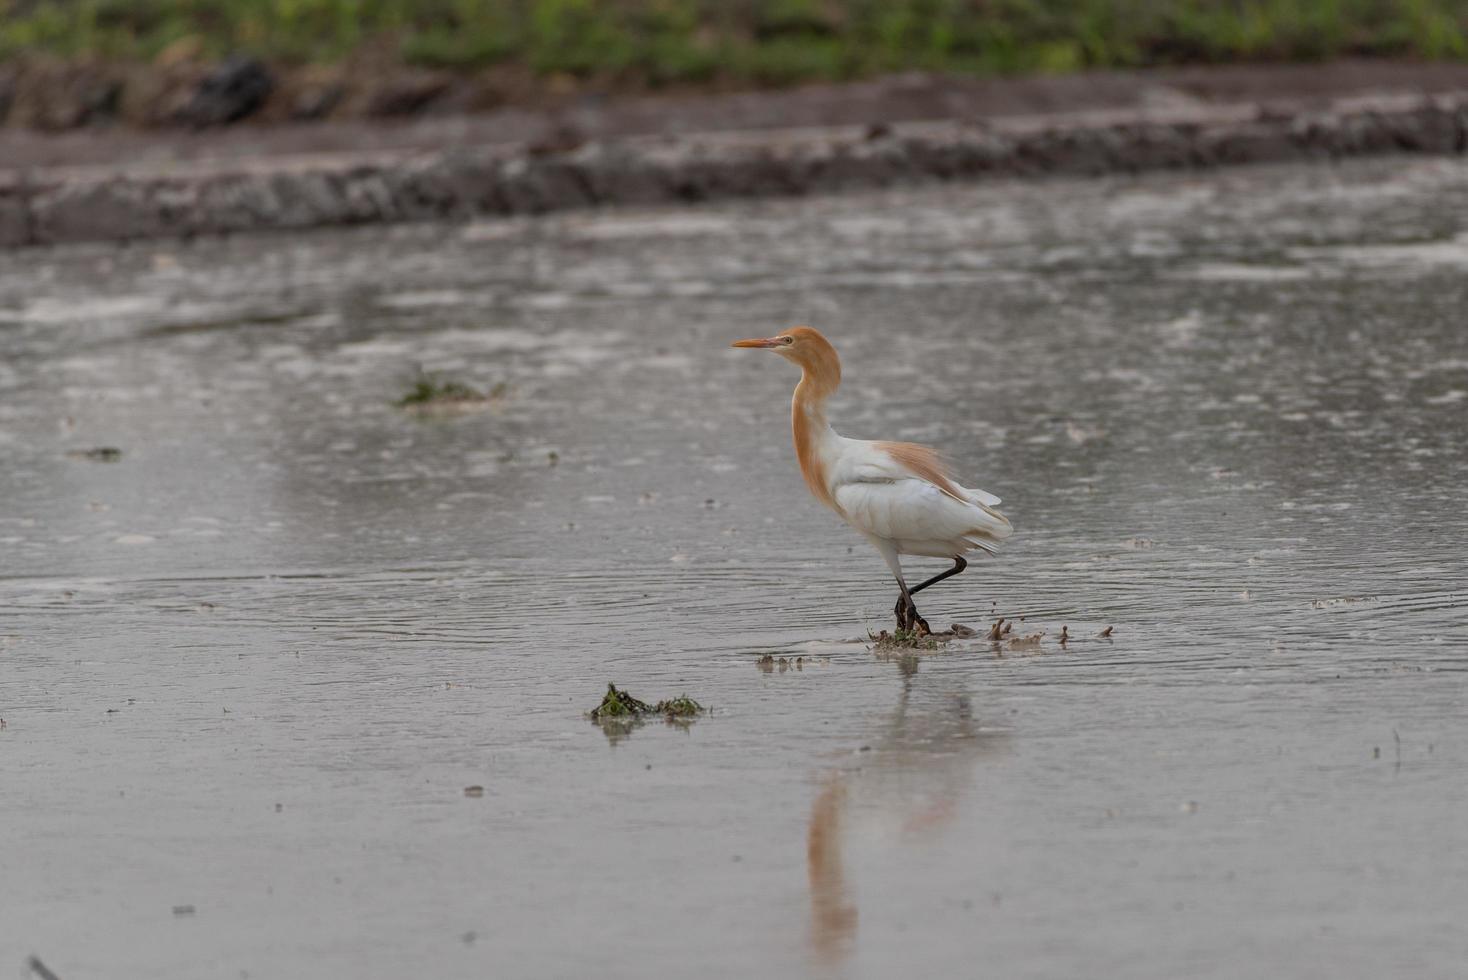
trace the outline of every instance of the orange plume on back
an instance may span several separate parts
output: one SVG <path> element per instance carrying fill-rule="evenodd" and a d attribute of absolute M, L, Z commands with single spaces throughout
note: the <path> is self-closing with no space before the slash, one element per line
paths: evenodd
<path fill-rule="evenodd" d="M 968 499 L 958 488 L 940 454 L 930 447 L 914 443 L 880 441 L 875 444 L 877 448 L 889 454 L 894 460 L 917 476 L 939 488 L 943 493 L 967 503 Z"/>

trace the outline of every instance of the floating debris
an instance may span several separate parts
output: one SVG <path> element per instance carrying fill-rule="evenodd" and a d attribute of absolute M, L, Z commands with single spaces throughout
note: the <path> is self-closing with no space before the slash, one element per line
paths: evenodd
<path fill-rule="evenodd" d="M 653 710 L 651 706 L 624 691 L 619 691 L 614 684 L 609 683 L 607 692 L 599 705 L 587 714 L 593 721 L 608 718 L 618 718 L 635 717 L 647 714 Z"/>
<path fill-rule="evenodd" d="M 650 705 L 609 683 L 607 693 L 598 707 L 587 713 L 587 717 L 601 728 L 609 743 L 615 745 L 624 740 L 645 723 L 647 717 L 661 715 L 667 725 L 687 730 L 706 709 L 697 701 L 684 695 Z"/>
<path fill-rule="evenodd" d="M 832 662 L 829 656 L 806 655 L 788 656 L 778 656 L 772 653 L 765 653 L 756 659 L 755 664 L 761 672 L 767 673 L 778 672 L 783 673 L 789 670 L 803 671 L 806 666 L 829 666 Z M 841 642 L 854 643 L 864 642 L 863 638 L 858 637 Z M 867 639 L 872 639 L 870 632 Z"/>
<path fill-rule="evenodd" d="M 874 651 L 880 653 L 914 650 L 936 650 L 944 637 L 932 634 L 923 634 L 913 630 L 897 630 L 891 633 L 884 629 L 876 634 L 867 634 L 874 644 Z"/>
<path fill-rule="evenodd" d="M 172 907 L 172 914 L 177 917 L 191 916 L 196 913 L 196 909 L 194 905 L 190 904 L 176 905 Z"/>
<path fill-rule="evenodd" d="M 458 381 L 440 379 L 422 372 L 415 380 L 407 393 L 393 403 L 396 407 L 422 414 L 455 414 L 479 410 L 503 399 L 509 387 L 502 382 L 495 385 L 487 395 Z"/>
<path fill-rule="evenodd" d="M 1111 638 L 1113 631 L 1113 626 L 1108 626 L 1100 632 L 1099 637 L 1102 638 Z"/>
<path fill-rule="evenodd" d="M 806 658 L 802 656 L 797 656 L 792 658 L 783 656 L 778 657 L 768 653 L 761 656 L 755 663 L 762 672 L 769 673 L 777 670 L 782 673 L 792 669 L 799 671 L 803 670 Z"/>
<path fill-rule="evenodd" d="M 463 793 L 465 797 L 472 798 L 482 798 L 485 794 L 485 790 L 483 786 L 479 785 L 472 785 L 464 788 Z"/>
<path fill-rule="evenodd" d="M 934 633 L 915 630 L 898 630 L 891 632 L 884 629 L 874 634 L 869 631 L 867 639 L 875 644 L 873 650 L 879 653 L 888 653 L 907 650 L 928 651 L 939 649 L 942 645 L 954 640 L 968 639 L 980 636 L 980 631 L 961 623 L 953 623 L 948 630 Z M 992 628 L 987 635 L 992 637 Z"/>
<path fill-rule="evenodd" d="M 481 393 L 459 382 L 451 381 L 438 382 L 424 375 L 416 380 L 410 390 L 395 403 L 400 407 L 424 404 L 439 401 L 456 401 L 477 400 L 484 397 Z"/>
<path fill-rule="evenodd" d="M 685 695 L 659 702 L 654 708 L 654 712 L 673 718 L 688 718 L 695 717 L 704 712 L 702 705 Z"/>
<path fill-rule="evenodd" d="M 1379 601 L 1378 597 L 1374 595 L 1366 595 L 1362 596 L 1349 596 L 1312 600 L 1309 608 L 1316 609 L 1332 608 L 1360 603 L 1373 603 Z"/>
<path fill-rule="evenodd" d="M 625 691 L 617 689 L 613 683 L 609 683 L 607 692 L 598 706 L 587 714 L 594 721 L 606 719 L 625 719 L 660 714 L 671 719 L 687 719 L 703 714 L 706 710 L 699 702 L 685 695 L 660 701 L 652 705 L 638 699 Z"/>
<path fill-rule="evenodd" d="M 114 463 L 120 461 L 123 454 L 121 449 L 109 446 L 70 450 L 66 452 L 67 458 L 95 462 Z"/>

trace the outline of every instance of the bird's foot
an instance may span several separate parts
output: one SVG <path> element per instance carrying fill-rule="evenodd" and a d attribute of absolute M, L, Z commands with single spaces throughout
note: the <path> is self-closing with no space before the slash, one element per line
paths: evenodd
<path fill-rule="evenodd" d="M 914 603 L 905 597 L 901 597 L 894 608 L 894 612 L 898 631 L 914 632 L 919 636 L 931 635 L 931 629 L 923 618 L 919 615 Z"/>

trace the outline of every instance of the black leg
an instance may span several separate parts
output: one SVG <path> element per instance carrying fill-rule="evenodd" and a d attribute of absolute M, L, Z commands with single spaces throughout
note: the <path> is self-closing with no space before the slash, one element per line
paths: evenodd
<path fill-rule="evenodd" d="M 930 635 L 932 631 L 926 621 L 919 614 L 914 604 L 909 600 L 909 609 L 910 615 L 909 630 L 916 633 L 920 636 Z"/>
<path fill-rule="evenodd" d="M 915 631 L 922 635 L 930 634 L 931 630 L 925 620 L 919 615 L 914 602 L 911 598 L 911 590 L 904 589 L 894 610 L 898 630 Z"/>
<path fill-rule="evenodd" d="M 926 621 L 921 618 L 911 597 L 926 588 L 965 570 L 968 562 L 961 556 L 954 556 L 954 566 L 945 571 L 933 576 L 914 587 L 907 588 L 898 583 L 902 591 L 894 610 L 898 630 L 911 630 L 920 625 L 924 633 L 931 633 Z"/>
<path fill-rule="evenodd" d="M 916 586 L 908 590 L 909 597 L 947 578 L 960 573 L 966 569 L 967 563 L 963 557 L 955 556 L 955 563 L 953 567 L 928 579 Z"/>
<path fill-rule="evenodd" d="M 925 631 L 930 631 L 926 623 L 918 614 L 916 608 L 909 597 L 900 597 L 894 610 L 898 629 L 903 630 L 913 630 L 920 623 Z"/>
<path fill-rule="evenodd" d="M 905 589 L 899 599 L 894 611 L 899 629 L 906 630 L 916 630 L 919 626 L 924 635 L 932 632 L 924 619 L 920 616 L 912 599 L 912 595 L 947 578 L 960 573 L 966 569 L 967 563 L 963 557 L 955 556 L 953 567 L 926 580 L 914 587 Z"/>
<path fill-rule="evenodd" d="M 905 589 L 900 596 L 894 609 L 894 613 L 898 630 L 906 630 L 910 628 L 910 615 L 911 601 Z"/>

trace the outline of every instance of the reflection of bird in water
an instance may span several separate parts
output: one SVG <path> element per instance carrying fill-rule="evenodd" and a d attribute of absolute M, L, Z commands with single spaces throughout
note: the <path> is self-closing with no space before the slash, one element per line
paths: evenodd
<path fill-rule="evenodd" d="M 910 443 L 856 440 L 839 436 L 826 421 L 825 403 L 841 383 L 840 361 L 834 348 L 819 331 L 800 325 L 776 337 L 735 341 L 734 347 L 772 349 L 802 367 L 802 377 L 795 390 L 792 405 L 792 430 L 799 464 L 811 492 L 867 538 L 882 555 L 899 585 L 900 595 L 895 611 L 898 628 L 929 633 L 928 625 L 918 614 L 912 595 L 967 568 L 965 554 L 978 550 L 994 553 L 997 543 L 1012 533 L 1010 522 L 996 510 L 1000 498 L 981 490 L 959 486 L 932 448 Z M 952 559 L 954 566 L 910 588 L 905 581 L 900 554 Z"/>
<path fill-rule="evenodd" d="M 807 851 L 811 909 L 811 945 L 816 958 L 825 963 L 836 963 L 848 952 L 858 927 L 858 909 L 846 876 L 843 847 L 844 830 L 854 821 L 878 829 L 882 837 L 906 842 L 918 839 L 929 841 L 944 831 L 959 814 L 962 795 L 973 777 L 975 759 L 1003 751 L 1008 734 L 983 730 L 975 717 L 968 693 L 948 678 L 934 678 L 935 684 L 925 687 L 917 678 L 919 658 L 907 655 L 895 661 L 903 679 L 899 701 L 860 769 L 834 772 L 826 778 L 812 806 L 808 828 Z"/>
<path fill-rule="evenodd" d="M 857 929 L 857 909 L 848 896 L 841 852 L 841 818 L 846 799 L 846 783 L 838 774 L 827 782 L 813 804 L 807 839 L 808 874 L 812 913 L 812 943 L 817 957 L 824 962 L 838 960 Z"/>

